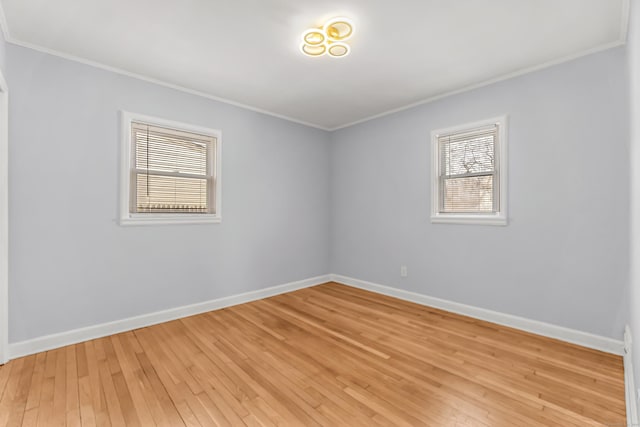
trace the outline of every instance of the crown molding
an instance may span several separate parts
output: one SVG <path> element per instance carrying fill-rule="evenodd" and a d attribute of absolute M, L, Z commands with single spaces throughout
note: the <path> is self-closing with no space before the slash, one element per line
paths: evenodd
<path fill-rule="evenodd" d="M 331 132 L 343 129 L 397 113 L 434 102 L 455 95 L 460 94 L 484 87 L 507 80 L 541 70 L 586 56 L 617 47 L 624 45 L 625 41 L 619 40 L 617 41 L 601 45 L 594 48 L 583 51 L 579 53 L 570 55 L 538 65 L 525 68 L 487 80 L 458 89 L 442 93 L 438 95 L 400 107 L 358 120 L 340 126 L 326 129 Z"/>
<path fill-rule="evenodd" d="M 110 66 L 100 62 L 94 61 L 77 56 L 16 39 L 11 36 L 2 4 L 0 1 L 0 28 L 6 42 L 15 45 L 23 47 L 79 63 L 101 69 L 161 86 L 226 104 L 291 122 L 305 126 L 326 131 L 330 130 L 328 128 L 312 123 L 245 104 L 197 90 L 129 71 L 116 67 Z"/>
<path fill-rule="evenodd" d="M 445 98 L 491 85 L 506 80 L 544 69 L 626 44 L 629 30 L 630 8 L 630 0 L 622 0 L 620 28 L 620 32 L 618 40 L 600 45 L 574 54 L 568 55 L 536 65 L 528 67 L 493 78 L 436 95 L 402 106 L 334 127 L 323 126 L 245 104 L 197 90 L 122 69 L 52 49 L 15 39 L 11 36 L 3 7 L 0 0 L 0 26 L 6 42 L 101 69 L 130 77 L 222 103 L 288 121 L 305 126 L 331 132 L 346 128 L 433 102 Z"/>
<path fill-rule="evenodd" d="M 621 46 L 626 44 L 629 31 L 630 9 L 630 0 L 622 0 L 620 23 L 620 30 L 619 39 L 613 42 L 604 44 L 573 54 L 565 56 L 533 66 L 528 67 L 490 79 L 486 80 L 454 90 L 449 91 L 406 105 L 377 114 L 342 125 L 327 129 L 331 132 L 346 128 L 372 120 L 433 102 L 445 98 L 484 87 L 506 80 L 541 70 L 586 56 L 617 47 Z"/>

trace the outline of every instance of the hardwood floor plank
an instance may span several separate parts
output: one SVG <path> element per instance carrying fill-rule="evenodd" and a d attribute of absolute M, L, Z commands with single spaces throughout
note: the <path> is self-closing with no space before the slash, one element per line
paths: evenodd
<path fill-rule="evenodd" d="M 14 364 L 6 364 L 1 366 L 0 367 L 0 402 L 2 402 L 9 380 L 13 365 Z"/>
<path fill-rule="evenodd" d="M 96 426 L 96 418 L 93 407 L 91 399 L 91 387 L 90 380 L 88 376 L 84 376 L 78 379 L 79 401 L 80 406 L 80 410 L 81 424 L 84 426 Z"/>
<path fill-rule="evenodd" d="M 53 415 L 53 403 L 55 388 L 55 379 L 45 374 L 42 389 L 37 420 L 37 426 L 45 426 L 49 425 Z M 47 353 L 47 361 L 50 360 L 50 356 L 56 355 L 53 351 Z"/>
<path fill-rule="evenodd" d="M 77 372 L 77 367 L 76 346 L 66 347 L 66 388 L 67 392 L 66 399 L 66 421 L 65 423 L 67 427 L 76 427 L 81 426 L 79 393 L 79 386 Z"/>
<path fill-rule="evenodd" d="M 48 421 L 48 424 L 55 426 L 64 426 L 66 421 L 66 348 L 62 348 L 55 350 L 58 354 L 56 360 L 54 379 L 53 412 L 51 417 Z"/>
<path fill-rule="evenodd" d="M 146 353 L 136 353 L 136 357 L 139 362 L 144 374 L 146 389 L 150 391 L 149 395 L 146 399 L 153 402 L 152 407 L 156 408 L 154 418 L 157 425 L 162 425 L 166 421 L 169 426 L 179 426 L 184 424 L 174 402 L 168 394 L 166 389 L 160 380 L 155 369 L 147 357 Z M 162 409 L 162 412 L 157 412 L 157 404 Z"/>
<path fill-rule="evenodd" d="M 40 402 L 46 357 L 46 353 L 37 353 L 31 384 L 24 409 L 25 413 L 22 424 L 24 426 L 36 426 L 37 424 L 38 411 Z"/>
<path fill-rule="evenodd" d="M 20 426 L 23 420 L 26 402 L 29 392 L 29 388 L 32 380 L 34 368 L 35 367 L 36 355 L 27 356 L 20 375 L 16 391 L 13 398 L 13 403 L 8 421 L 6 426 Z"/>
<path fill-rule="evenodd" d="M 105 359 L 99 361 L 98 366 L 101 384 L 101 389 L 104 394 L 104 398 L 106 403 L 106 408 L 110 422 L 113 427 L 117 427 L 126 426 L 125 421 L 120 404 L 120 400 L 117 393 L 110 370 L 109 365 Z"/>
<path fill-rule="evenodd" d="M 142 390 L 141 369 L 135 356 L 135 353 L 127 347 L 128 339 L 127 334 L 112 336 L 110 342 L 114 351 L 114 355 L 121 366 L 121 371 L 113 375 L 114 379 L 114 383 L 118 392 L 128 425 L 138 423 L 143 426 L 149 425 L 153 425 L 154 421 L 148 406 Z M 127 399 L 120 395 L 128 395 Z"/>
<path fill-rule="evenodd" d="M 87 376 L 90 387 L 90 392 L 92 408 L 95 415 L 96 425 L 99 427 L 106 427 L 111 426 L 111 421 L 107 409 L 107 405 L 105 395 L 101 384 L 98 354 L 103 353 L 100 351 L 96 352 L 96 345 L 99 344 L 99 340 L 92 340 L 79 345 L 83 346 L 86 355 L 87 365 Z"/>
<path fill-rule="evenodd" d="M 440 426 L 450 427 L 623 426 L 625 421 L 623 358 L 494 324 L 333 283 L 327 284 L 70 346 L 11 361 L 0 368 L 0 426 L 284 426 Z"/>

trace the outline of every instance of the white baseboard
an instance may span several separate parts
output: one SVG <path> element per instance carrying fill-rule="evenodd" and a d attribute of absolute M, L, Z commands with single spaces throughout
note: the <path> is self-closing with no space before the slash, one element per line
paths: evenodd
<path fill-rule="evenodd" d="M 630 328 L 627 324 L 625 328 L 624 339 L 624 367 L 625 389 L 625 394 L 627 417 L 627 426 L 640 426 L 638 419 L 637 398 L 632 358 L 632 337 Z"/>
<path fill-rule="evenodd" d="M 331 281 L 416 303 L 467 316 L 549 337 L 597 350 L 618 355 L 624 355 L 624 343 L 618 340 L 525 318 L 468 305 L 386 286 L 331 273 Z"/>
<path fill-rule="evenodd" d="M 519 329 L 617 355 L 625 355 L 624 342 L 617 340 L 546 323 L 429 296 L 339 275 L 329 274 L 249 292 L 194 304 L 73 330 L 9 344 L 9 359 L 20 357 L 110 335 L 128 331 L 201 313 L 257 300 L 332 281 L 428 306 Z"/>
<path fill-rule="evenodd" d="M 12 359 L 85 341 L 132 330 L 189 316 L 261 299 L 321 284 L 330 281 L 330 275 L 324 275 L 303 280 L 212 300 L 133 317 L 106 323 L 40 337 L 24 341 L 9 344 L 9 358 Z"/>

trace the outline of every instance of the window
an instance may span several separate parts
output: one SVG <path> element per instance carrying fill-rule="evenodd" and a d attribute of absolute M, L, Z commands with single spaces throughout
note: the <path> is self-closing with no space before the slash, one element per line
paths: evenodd
<path fill-rule="evenodd" d="M 506 177 L 507 144 L 506 133 L 506 117 L 498 118 L 432 132 L 432 206 L 431 221 L 435 223 L 453 223 L 507 225 L 506 209 L 507 204 Z"/>
<path fill-rule="evenodd" d="M 121 224 L 152 224 L 220 222 L 220 166 L 221 136 L 219 131 L 150 117 L 123 112 L 122 117 L 122 151 Z"/>

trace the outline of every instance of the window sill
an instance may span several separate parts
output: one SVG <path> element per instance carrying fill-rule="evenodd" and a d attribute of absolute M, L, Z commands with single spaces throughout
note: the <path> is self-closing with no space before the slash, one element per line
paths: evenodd
<path fill-rule="evenodd" d="M 121 218 L 119 224 L 123 226 L 152 225 L 166 225 L 189 224 L 206 224 L 221 223 L 222 219 L 219 215 L 203 215 L 199 214 L 193 215 L 184 214 L 178 215 L 173 215 L 169 214 L 161 215 L 132 214 Z"/>
<path fill-rule="evenodd" d="M 497 215 L 471 215 L 449 214 L 432 214 L 431 219 L 431 223 L 454 224 L 469 224 L 484 225 L 507 226 L 507 219 L 505 216 Z"/>

